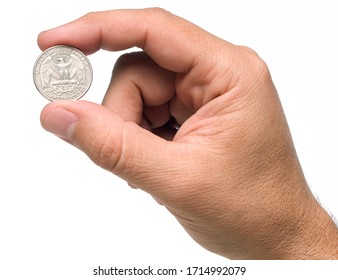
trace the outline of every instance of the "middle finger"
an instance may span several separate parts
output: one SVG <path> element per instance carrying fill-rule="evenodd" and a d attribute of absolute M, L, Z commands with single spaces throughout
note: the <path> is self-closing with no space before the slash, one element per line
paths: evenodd
<path fill-rule="evenodd" d="M 175 84 L 174 86 L 175 73 L 164 69 L 157 65 L 148 55 L 143 52 L 136 52 L 122 55 L 115 64 L 110 84 L 102 103 L 106 107 L 122 116 L 125 120 L 134 122 L 140 125 L 144 122 L 144 114 L 147 114 L 146 118 L 151 124 L 165 123 L 170 117 L 167 103 L 172 99 L 175 94 Z M 149 115 L 150 107 L 156 108 Z"/>

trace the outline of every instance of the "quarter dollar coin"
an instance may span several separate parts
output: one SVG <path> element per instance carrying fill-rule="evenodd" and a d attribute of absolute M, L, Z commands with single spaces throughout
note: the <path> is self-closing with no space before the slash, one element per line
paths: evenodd
<path fill-rule="evenodd" d="M 63 45 L 57 45 L 59 46 L 54 46 L 44 51 L 36 60 L 33 71 L 33 77 L 35 85 L 39 92 L 46 98 L 51 101 L 66 100 L 72 100 L 81 98 L 88 90 L 91 86 L 93 74 L 92 67 L 87 57 L 80 51 L 74 47 Z"/>

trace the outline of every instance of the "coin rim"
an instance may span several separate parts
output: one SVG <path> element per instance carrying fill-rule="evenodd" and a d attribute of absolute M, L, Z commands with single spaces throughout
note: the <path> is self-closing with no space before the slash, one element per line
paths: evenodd
<path fill-rule="evenodd" d="M 75 47 L 67 45 L 56 45 L 51 47 L 50 47 L 45 50 L 39 55 L 34 64 L 33 69 L 33 78 L 34 84 L 39 93 L 46 99 L 52 102 L 57 101 L 77 100 L 81 98 L 87 93 L 90 88 L 92 84 L 93 78 L 93 71 L 92 66 L 89 59 L 88 58 L 84 53 Z M 49 98 L 42 93 L 39 88 L 37 84 L 36 70 L 38 62 L 40 59 L 44 54 L 52 49 L 57 48 L 64 48 L 64 47 L 72 49 L 81 54 L 85 58 L 88 63 L 90 72 L 90 76 L 91 78 L 87 88 L 81 95 L 76 98 L 68 99 L 61 99 L 63 100 L 53 99 Z"/>

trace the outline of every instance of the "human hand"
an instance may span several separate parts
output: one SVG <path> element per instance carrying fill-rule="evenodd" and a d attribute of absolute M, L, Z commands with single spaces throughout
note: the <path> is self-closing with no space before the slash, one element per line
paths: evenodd
<path fill-rule="evenodd" d="M 81 101 L 67 101 L 50 103 L 43 110 L 41 116 L 42 126 L 85 152 L 95 163 L 149 193 L 170 211 L 197 242 L 209 250 L 230 258 L 253 259 L 320 258 L 338 258 L 337 229 L 331 219 L 315 200 L 308 187 L 300 166 L 278 96 L 265 63 L 249 48 L 236 46 L 214 36 L 184 20 L 160 9 L 126 10 L 91 13 L 73 22 L 40 34 L 38 39 L 39 47 L 43 50 L 54 45 L 62 44 L 74 46 L 89 54 L 101 49 L 112 51 L 138 46 L 144 51 L 123 55 L 116 63 L 111 81 L 102 105 Z M 173 117 L 176 122 L 174 126 L 169 123 Z"/>

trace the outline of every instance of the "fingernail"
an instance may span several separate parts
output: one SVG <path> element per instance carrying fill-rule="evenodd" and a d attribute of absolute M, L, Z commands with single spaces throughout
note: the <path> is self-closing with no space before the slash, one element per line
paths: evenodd
<path fill-rule="evenodd" d="M 71 140 L 72 134 L 74 128 L 74 124 L 75 124 L 78 118 L 71 112 L 63 108 L 59 107 L 47 113 L 42 121 L 42 124 L 43 128 L 59 137 L 69 141 Z"/>

